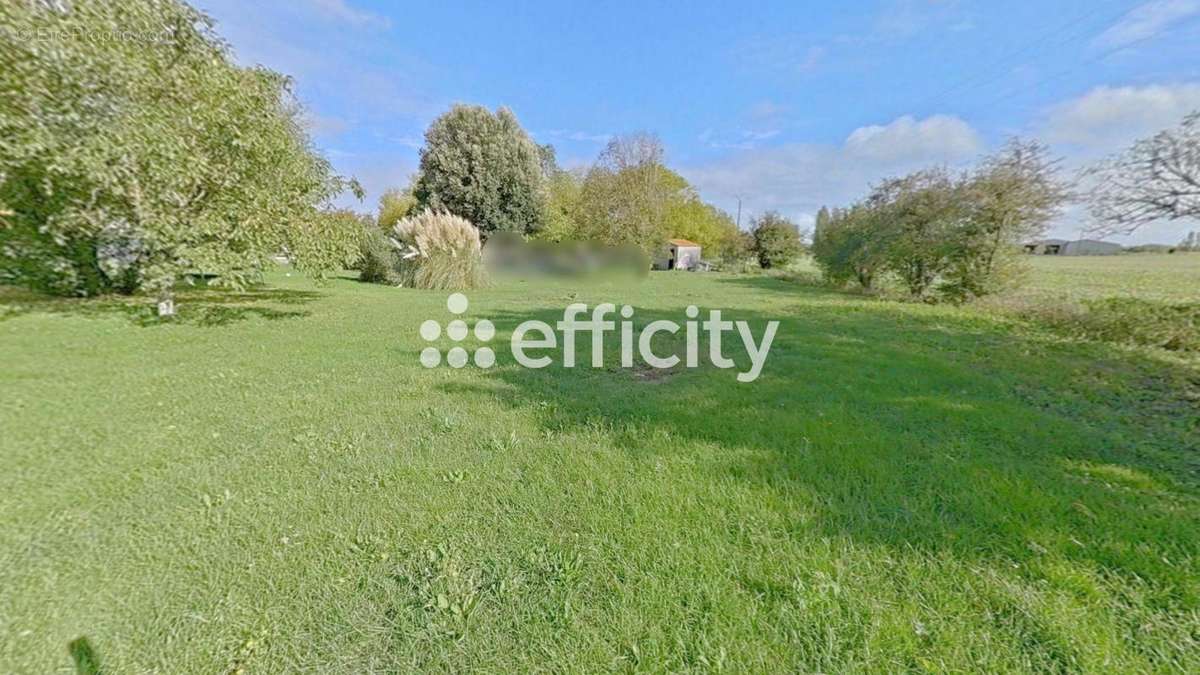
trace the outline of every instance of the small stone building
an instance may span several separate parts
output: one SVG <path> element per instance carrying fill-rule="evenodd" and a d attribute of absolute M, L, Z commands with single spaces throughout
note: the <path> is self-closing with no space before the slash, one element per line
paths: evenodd
<path fill-rule="evenodd" d="M 701 245 L 685 239 L 669 239 L 664 249 L 664 254 L 662 258 L 655 260 L 655 268 L 665 270 L 693 270 L 699 268 L 701 260 Z"/>

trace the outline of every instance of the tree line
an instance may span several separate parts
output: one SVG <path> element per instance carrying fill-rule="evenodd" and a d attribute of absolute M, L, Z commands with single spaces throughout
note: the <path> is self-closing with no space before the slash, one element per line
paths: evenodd
<path fill-rule="evenodd" d="M 208 16 L 180 0 L 75 1 L 70 3 L 0 2 L 0 188 L 0 281 L 60 294 L 148 293 L 158 298 L 161 313 L 172 314 L 174 289 L 181 280 L 207 279 L 239 288 L 256 280 L 280 253 L 317 278 L 350 265 L 371 268 L 367 255 L 393 256 L 396 247 L 379 238 L 408 216 L 427 211 L 460 217 L 485 240 L 494 231 L 553 241 L 586 239 L 608 244 L 630 244 L 655 254 L 669 236 L 700 242 L 707 257 L 745 258 L 753 243 L 723 211 L 703 201 L 685 179 L 666 165 L 661 141 L 647 133 L 614 137 L 589 169 L 570 171 L 558 167 L 552 146 L 535 144 L 511 112 L 459 104 L 435 120 L 426 133 L 419 172 L 410 186 L 385 193 L 372 228 L 353 212 L 332 207 L 335 198 L 347 191 L 363 197 L 355 180 L 338 175 L 312 145 L 304 112 L 287 77 L 263 68 L 238 66 Z M 445 236 L 445 244 L 463 241 L 464 224 L 447 219 L 427 218 L 418 222 Z M 74 39 L 66 36 L 110 36 L 112 26 L 122 26 L 122 39 Z M 26 40 L 24 35 L 50 35 L 50 39 Z M 411 227 L 398 237 L 416 240 Z"/>
<path fill-rule="evenodd" d="M 722 210 L 703 201 L 684 177 L 667 166 L 662 142 L 650 133 L 633 133 L 612 138 L 589 168 L 568 170 L 559 166 L 553 146 L 536 144 L 509 109 L 501 108 L 493 112 L 481 106 L 458 104 L 435 120 L 426 132 L 418 172 L 409 186 L 390 190 L 379 199 L 378 224 L 389 229 L 403 217 L 425 209 L 449 211 L 476 224 L 485 238 L 497 232 L 515 233 L 527 238 L 555 242 L 585 240 L 611 245 L 633 245 L 652 255 L 672 236 L 701 243 L 709 256 L 718 257 L 746 254 L 746 242 L 731 217 Z"/>
<path fill-rule="evenodd" d="M 371 228 L 352 212 L 332 208 L 333 199 L 347 190 L 363 196 L 357 182 L 337 174 L 313 147 L 289 78 L 260 67 L 238 67 L 207 16 L 179 0 L 77 0 L 70 3 L 0 2 L 0 101 L 0 280 L 64 294 L 152 293 L 169 314 L 176 282 L 204 275 L 238 287 L 255 280 L 281 251 L 314 277 L 353 264 L 369 251 L 392 255 L 380 237 L 404 218 L 425 210 L 454 214 L 478 229 L 482 241 L 496 231 L 550 241 L 590 240 L 609 245 L 633 245 L 654 256 L 669 237 L 699 242 L 706 258 L 739 261 L 754 257 L 762 268 L 784 267 L 803 249 L 797 225 L 778 213 L 763 214 L 746 233 L 722 210 L 704 201 L 682 176 L 667 165 L 662 143 L 650 133 L 613 137 L 590 167 L 568 170 L 558 166 L 553 147 L 534 143 L 511 112 L 459 104 L 435 120 L 426 133 L 418 174 L 409 186 L 385 193 Z M 871 288 L 884 273 L 898 276 L 914 297 L 964 300 L 994 292 L 1014 279 L 1016 247 L 1041 233 L 1069 197 L 1056 163 L 1038 143 L 1014 141 L 966 173 L 933 168 L 883 182 L 857 203 L 817 215 L 812 254 L 831 280 Z M 1104 228 L 1125 233 L 1153 220 L 1196 218 L 1200 212 L 1200 112 L 1088 171 L 1091 211 Z M 21 39 L 21 35 L 103 35 L 117 24 L 137 39 Z"/>
<path fill-rule="evenodd" d="M 1069 198 L 1067 184 L 1060 178 L 1058 161 L 1050 157 L 1046 147 L 1036 142 L 1014 139 L 998 152 L 985 158 L 975 169 L 955 174 L 944 168 L 931 168 L 881 182 L 862 200 L 846 208 L 821 210 L 817 215 L 812 246 L 813 257 L 827 278 L 837 283 L 853 283 L 871 290 L 884 273 L 898 278 L 912 297 L 920 299 L 942 298 L 963 301 L 999 291 L 1016 278 L 1016 257 L 1024 242 L 1041 235 Z"/>
<path fill-rule="evenodd" d="M 854 284 L 863 289 L 873 289 L 885 274 L 897 279 L 913 298 L 963 301 L 997 292 L 1017 281 L 1021 268 L 1017 259 L 1024 244 L 1043 236 L 1047 227 L 1070 200 L 1080 197 L 1086 201 L 1093 219 L 1092 231 L 1106 234 L 1129 233 L 1155 220 L 1195 219 L 1200 216 L 1200 113 L 1192 113 L 1176 128 L 1165 130 L 1081 172 L 1076 182 L 1063 179 L 1060 160 L 1051 157 L 1047 147 L 1035 141 L 1015 139 L 968 171 L 954 173 L 938 166 L 882 181 L 863 199 L 845 208 L 823 208 L 817 213 L 811 253 L 826 278 L 837 284 Z M 1191 250 L 1195 241 L 1191 234 L 1177 249 Z"/>
<path fill-rule="evenodd" d="M 650 133 L 635 133 L 612 137 L 590 167 L 573 169 L 561 168 L 552 145 L 538 145 L 523 129 L 511 111 L 503 107 L 493 112 L 481 106 L 459 104 L 435 120 L 426 132 L 418 172 L 409 186 L 390 190 L 380 198 L 377 222 L 386 232 L 404 217 L 425 210 L 443 210 L 465 218 L 478 226 L 484 239 L 497 232 L 515 233 L 529 239 L 556 242 L 585 240 L 613 246 L 632 245 L 653 257 L 669 238 L 683 238 L 700 244 L 706 258 L 737 262 L 756 255 L 763 266 L 783 265 L 801 251 L 801 233 L 795 224 L 777 213 L 768 213 L 752 222 L 752 233 L 743 232 L 726 212 L 702 200 L 687 180 L 667 165 L 662 141 Z"/>

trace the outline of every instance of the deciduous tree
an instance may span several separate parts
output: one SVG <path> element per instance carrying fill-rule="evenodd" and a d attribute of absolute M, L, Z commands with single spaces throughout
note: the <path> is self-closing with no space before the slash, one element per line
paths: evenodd
<path fill-rule="evenodd" d="M 1099 223 L 1093 230 L 1102 233 L 1129 233 L 1150 222 L 1162 219 L 1172 220 L 1200 218 L 1200 111 L 1190 114 L 1177 128 L 1165 130 L 1149 138 L 1138 141 L 1122 153 L 1101 163 L 1087 172 L 1084 177 L 1093 184 L 1090 193 L 1091 211 Z"/>
<path fill-rule="evenodd" d="M 827 279 L 837 284 L 844 284 L 853 280 L 866 290 L 872 289 L 879 274 L 886 264 L 885 239 L 880 231 L 880 212 L 860 202 L 848 208 L 826 211 L 826 217 L 817 219 L 811 250 L 815 261 Z"/>
<path fill-rule="evenodd" d="M 588 172 L 582 187 L 580 214 L 580 233 L 582 237 L 611 245 L 632 244 L 649 254 L 655 254 L 668 236 L 666 216 L 671 198 L 686 187 L 686 181 L 665 167 L 663 146 L 657 137 L 647 134 L 633 134 L 613 138 Z"/>
<path fill-rule="evenodd" d="M 899 277 L 913 297 L 924 298 L 935 282 L 949 267 L 952 251 L 952 234 L 965 218 L 965 208 L 960 184 L 944 169 L 936 168 L 916 172 L 900 178 L 888 179 L 877 186 L 867 201 L 868 207 L 876 211 L 874 235 L 879 238 L 887 268 Z"/>
<path fill-rule="evenodd" d="M 986 158 L 958 189 L 959 198 L 965 207 L 964 217 L 950 234 L 950 268 L 945 272 L 944 294 L 963 300 L 996 292 L 1012 281 L 1019 270 L 1019 250 L 1025 242 L 1042 237 L 1050 221 L 1058 214 L 1069 197 L 1067 186 L 1059 177 L 1059 161 L 1051 157 L 1047 148 L 1038 142 L 1012 139 L 1002 150 Z"/>
<path fill-rule="evenodd" d="M 736 236 L 737 228 L 732 218 L 722 210 L 701 200 L 698 194 L 689 186 L 672 197 L 667 208 L 666 219 L 666 228 L 670 237 L 687 239 L 702 246 L 702 254 L 707 258 L 723 258 L 736 257 L 739 248 Z"/>
<path fill-rule="evenodd" d="M 796 224 L 777 212 L 769 211 L 754 220 L 752 224 L 752 234 L 754 242 L 754 252 L 761 266 L 765 269 L 785 267 L 803 252 L 803 243 L 799 229 Z"/>
<path fill-rule="evenodd" d="M 172 287 L 181 276 L 195 272 L 215 273 L 221 282 L 238 286 L 255 278 L 273 254 L 286 249 L 304 269 L 318 275 L 352 260 L 357 250 L 358 227 L 320 208 L 350 184 L 333 173 L 329 164 L 312 150 L 287 78 L 262 68 L 237 68 L 207 16 L 177 0 L 75 1 L 68 3 L 0 2 L 0 76 L 0 277 L 44 289 L 73 294 L 144 290 L 159 294 L 161 307 L 170 312 Z M 22 34 L 45 34 L 48 40 L 22 40 Z"/>
<path fill-rule="evenodd" d="M 413 188 L 409 186 L 404 188 L 392 188 L 385 191 L 380 197 L 378 203 L 378 210 L 376 219 L 378 227 L 384 230 L 390 230 L 401 220 L 416 213 L 418 209 L 418 202 L 413 193 Z"/>

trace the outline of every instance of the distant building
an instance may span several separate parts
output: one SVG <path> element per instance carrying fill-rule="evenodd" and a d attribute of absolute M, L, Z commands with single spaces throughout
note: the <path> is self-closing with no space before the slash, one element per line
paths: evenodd
<path fill-rule="evenodd" d="M 1063 248 L 1069 241 L 1061 239 L 1047 239 L 1041 241 L 1026 243 L 1024 246 L 1025 252 L 1029 254 L 1048 255 L 1057 255 L 1061 254 Z"/>
<path fill-rule="evenodd" d="M 1118 244 L 1097 240 L 1091 240 L 1086 239 L 1076 241 L 1068 242 L 1061 255 L 1115 255 L 1123 252 L 1123 247 Z"/>
<path fill-rule="evenodd" d="M 1123 248 L 1118 244 L 1096 240 L 1085 239 L 1072 241 L 1060 239 L 1048 239 L 1040 241 L 1028 243 L 1023 246 L 1026 253 L 1040 255 L 1059 255 L 1072 256 L 1095 255 L 1114 255 L 1122 252 Z"/>
<path fill-rule="evenodd" d="M 669 239 L 665 248 L 663 257 L 655 260 L 654 265 L 656 269 L 671 270 L 693 270 L 701 268 L 701 246 L 697 243 L 682 239 Z"/>

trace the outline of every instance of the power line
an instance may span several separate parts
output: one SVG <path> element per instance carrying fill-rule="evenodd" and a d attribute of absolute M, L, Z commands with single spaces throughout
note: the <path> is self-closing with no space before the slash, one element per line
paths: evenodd
<path fill-rule="evenodd" d="M 1023 85 L 1010 89 L 1000 96 L 984 102 L 979 106 L 989 106 L 1008 99 L 1024 90 L 1028 90 L 1054 82 L 1084 67 L 1102 60 L 1119 52 L 1163 36 L 1165 32 L 1161 32 L 1142 37 L 1136 40 L 1118 45 L 1070 67 L 1053 74 L 1046 78 L 1029 85 Z M 1176 28 L 1188 25 L 1192 21 L 1185 21 Z"/>
<path fill-rule="evenodd" d="M 978 71 L 935 95 L 924 100 L 912 109 L 917 110 L 939 102 L 948 95 L 957 91 L 968 85 L 967 90 L 974 89 L 983 84 L 987 84 L 1007 75 L 1011 69 L 1010 60 L 1015 57 L 1022 56 L 1040 47 L 1046 48 L 1045 39 L 1072 27 L 1100 13 L 1104 7 L 1093 7 L 1082 15 L 1039 35 L 1034 40 L 1006 53 Z M 1063 39 L 1051 44 L 1049 48 L 1058 48 L 1088 35 L 1094 29 L 1089 26 L 1083 26 L 1083 31 L 1072 31 Z M 1105 20 L 1105 23 L 1118 21 L 1133 13 L 1140 5 L 1125 9 Z M 989 76 L 985 74 L 996 66 L 1006 65 L 1010 67 Z"/>

